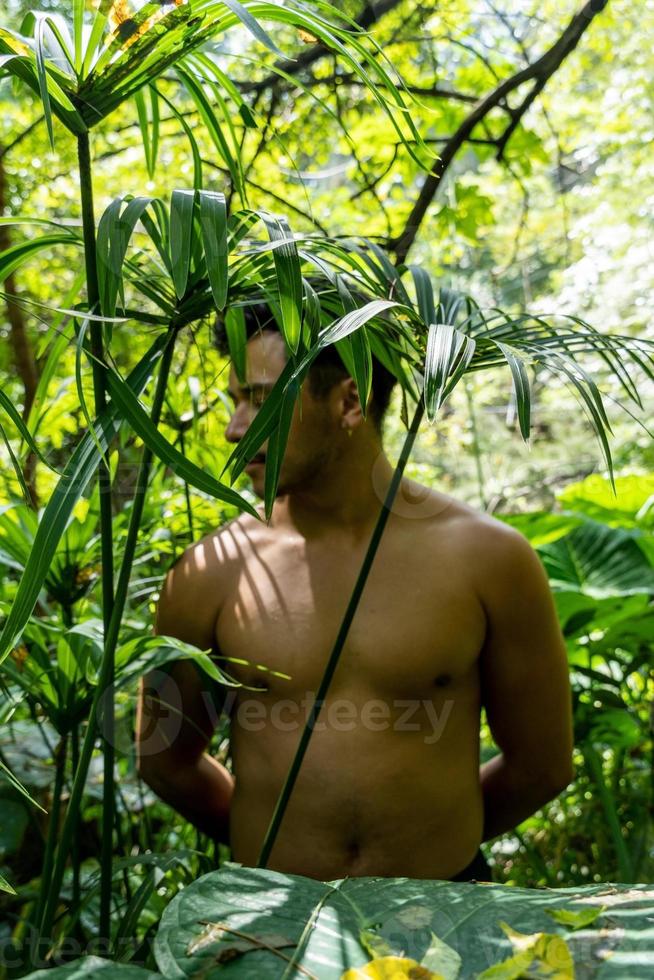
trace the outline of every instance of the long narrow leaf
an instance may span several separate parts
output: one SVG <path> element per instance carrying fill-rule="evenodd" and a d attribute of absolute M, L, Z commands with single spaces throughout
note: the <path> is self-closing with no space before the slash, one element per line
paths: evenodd
<path fill-rule="evenodd" d="M 107 388 L 116 407 L 143 441 L 155 455 L 186 482 L 207 494 L 231 504 L 257 517 L 256 510 L 235 491 L 221 483 L 204 470 L 189 460 L 165 438 L 153 424 L 131 387 L 114 370 L 107 370 L 105 375 Z"/>
<path fill-rule="evenodd" d="M 425 361 L 424 397 L 427 415 L 430 421 L 434 420 L 445 397 L 448 381 L 454 370 L 464 344 L 471 339 L 449 323 L 430 324 Z"/>
<path fill-rule="evenodd" d="M 236 306 L 229 306 L 224 319 L 224 323 L 230 357 L 240 384 L 246 384 L 246 357 L 247 335 L 243 308 Z"/>
<path fill-rule="evenodd" d="M 223 0 L 226 6 L 230 8 L 258 41 L 279 57 L 285 57 L 282 53 L 259 23 L 245 7 L 237 0 Z"/>
<path fill-rule="evenodd" d="M 30 449 L 49 469 L 53 469 L 41 452 L 35 442 L 27 426 L 15 408 L 10 398 L 0 388 L 0 405 L 8 415 L 18 430 L 22 438 L 28 445 Z"/>
<path fill-rule="evenodd" d="M 171 257 L 172 275 L 177 297 L 181 298 L 184 294 L 188 280 L 190 261 L 192 229 L 195 195 L 195 191 L 177 189 L 173 191 L 171 201 L 170 224 Z"/>
<path fill-rule="evenodd" d="M 78 244 L 79 240 L 69 233 L 47 235 L 19 243 L 0 253 L 0 282 L 2 282 L 36 253 L 52 246 L 69 243 Z"/>
<path fill-rule="evenodd" d="M 223 469 L 223 473 L 232 467 L 231 482 L 233 483 L 248 461 L 255 455 L 275 429 L 287 385 L 292 380 L 299 380 L 296 363 L 292 359 L 287 362 L 284 369 L 245 433 L 232 452 Z"/>
<path fill-rule="evenodd" d="M 209 281 L 217 309 L 221 311 L 225 308 L 228 291 L 228 256 L 226 199 L 223 193 L 205 191 L 201 190 L 199 194 L 201 232 Z"/>
<path fill-rule="evenodd" d="M 384 311 L 399 306 L 397 302 L 383 299 L 370 301 L 362 307 L 346 314 L 321 332 L 317 346 L 321 349 L 344 338 Z"/>
<path fill-rule="evenodd" d="M 73 0 L 73 26 L 74 48 L 74 66 L 77 76 L 81 75 L 83 60 L 83 44 L 84 0 Z"/>
<path fill-rule="evenodd" d="M 523 357 L 514 349 L 499 341 L 495 341 L 508 363 L 512 374 L 520 429 L 524 440 L 528 442 L 530 431 L 531 397 L 529 379 Z"/>
<path fill-rule="evenodd" d="M 26 503 L 30 503 L 30 493 L 25 480 L 21 467 L 3 427 L 0 421 L 0 437 L 4 443 L 8 454 L 18 483 Z"/>
<path fill-rule="evenodd" d="M 15 790 L 17 791 L 36 807 L 44 813 L 47 811 L 34 799 L 23 785 L 5 764 L 0 760 L 0 769 L 5 775 Z"/>
<path fill-rule="evenodd" d="M 432 282 L 430 277 L 424 268 L 414 265 L 410 265 L 409 267 L 414 283 L 419 312 L 426 327 L 436 322 L 436 315 Z"/>
<path fill-rule="evenodd" d="M 273 251 L 281 313 L 283 334 L 288 347 L 293 353 L 297 353 L 301 337 L 301 315 L 303 291 L 301 269 L 297 247 L 287 221 L 284 217 L 273 215 L 262 211 L 261 216 L 271 241 L 279 245 Z"/>
<path fill-rule="evenodd" d="M 103 315 L 111 317 L 115 314 L 118 295 L 121 290 L 124 260 L 130 240 L 137 223 L 151 202 L 150 197 L 136 197 L 129 201 L 123 210 L 124 198 L 120 197 L 111 202 L 104 212 L 98 225 L 97 248 L 98 278 Z"/>
<path fill-rule="evenodd" d="M 97 469 L 100 457 L 92 437 L 87 432 L 75 448 L 43 513 L 15 598 L 0 635 L 0 663 L 5 659 L 11 649 L 17 644 L 33 610 L 48 572 L 59 541 L 65 530 L 74 507 Z M 160 356 L 166 338 L 162 334 L 152 345 L 131 373 L 126 383 L 134 393 L 141 392 Z M 121 426 L 122 420 L 117 417 L 116 406 L 110 405 L 95 422 L 95 429 L 104 452 Z"/>
<path fill-rule="evenodd" d="M 355 380 L 364 417 L 367 413 L 367 406 L 371 391 L 372 377 L 372 355 L 365 327 L 363 327 L 335 344 L 351 376 Z"/>
<path fill-rule="evenodd" d="M 300 386 L 296 380 L 292 380 L 284 390 L 282 401 L 279 411 L 277 424 L 273 430 L 267 446 L 265 466 L 265 477 L 264 496 L 266 519 L 270 518 L 277 493 L 279 478 L 287 443 L 291 423 L 296 404 L 300 393 Z"/>

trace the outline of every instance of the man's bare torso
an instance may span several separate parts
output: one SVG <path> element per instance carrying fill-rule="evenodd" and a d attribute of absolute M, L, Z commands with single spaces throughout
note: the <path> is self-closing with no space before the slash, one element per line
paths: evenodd
<path fill-rule="evenodd" d="M 480 691 L 478 663 L 486 632 L 486 616 L 474 582 L 474 539 L 487 519 L 441 494 L 429 493 L 433 506 L 415 510 L 419 517 L 391 516 L 269 862 L 270 868 L 324 879 L 364 874 L 441 878 L 453 876 L 473 858 L 481 839 L 483 818 L 479 773 L 479 729 Z M 265 690 L 239 690 L 232 705 L 231 750 L 236 786 L 231 808 L 231 837 L 234 861 L 254 864 L 300 735 L 308 706 L 319 683 L 368 544 L 369 534 L 357 542 L 343 532 L 305 537 L 289 524 L 271 528 L 244 515 L 202 542 L 211 547 L 221 566 L 221 599 L 214 635 L 224 668 L 244 684 Z"/>

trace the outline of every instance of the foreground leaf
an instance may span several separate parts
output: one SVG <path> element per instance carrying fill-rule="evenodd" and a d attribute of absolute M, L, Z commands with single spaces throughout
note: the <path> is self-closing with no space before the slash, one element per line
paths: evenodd
<path fill-rule="evenodd" d="M 432 931 L 453 947 L 463 961 L 460 976 L 476 980 L 490 964 L 489 954 L 498 960 L 522 955 L 497 925 L 498 913 L 520 929 L 530 942 L 550 933 L 547 909 L 570 905 L 569 891 L 535 890 L 489 884 L 482 886 L 424 879 L 354 878 L 330 883 L 276 872 L 227 865 L 188 884 L 167 906 L 161 920 L 154 945 L 157 967 L 165 977 L 219 979 L 224 974 L 239 980 L 279 980 L 284 973 L 280 958 L 264 950 L 255 950 L 227 965 L 216 966 L 210 946 L 189 957 L 188 946 L 201 935 L 206 922 L 219 922 L 249 935 L 278 934 L 296 942 L 295 964 L 322 980 L 339 980 L 347 971 L 368 969 L 371 964 L 361 942 L 362 927 L 372 930 L 404 959 L 445 976 L 445 969 L 434 970 L 421 962 L 430 948 Z M 610 909 L 615 926 L 611 938 L 611 977 L 617 980 L 640 980 L 654 975 L 654 953 L 649 942 L 652 886 L 615 887 L 615 903 Z M 569 935 L 569 979 L 573 954 L 580 962 L 593 962 L 608 946 L 604 929 Z M 563 939 L 556 935 L 554 946 L 546 942 L 536 977 L 547 978 L 567 976 L 553 956 Z M 608 905 L 613 898 L 603 886 L 587 886 L 575 890 L 575 906 L 584 901 Z M 486 975 L 491 980 L 521 976 L 504 963 Z M 537 966 L 531 947 L 521 962 L 523 971 Z M 639 950 L 637 968 L 634 964 L 634 950 Z"/>

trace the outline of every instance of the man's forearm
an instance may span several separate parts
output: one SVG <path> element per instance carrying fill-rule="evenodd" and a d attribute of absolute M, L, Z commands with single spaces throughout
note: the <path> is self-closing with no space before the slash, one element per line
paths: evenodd
<path fill-rule="evenodd" d="M 181 765 L 175 771 L 162 774 L 147 771 L 142 774 L 146 782 L 161 799 L 172 807 L 199 830 L 222 843 L 229 843 L 229 813 L 234 784 L 233 776 L 223 766 L 206 753 L 193 765 Z"/>
<path fill-rule="evenodd" d="M 528 770 L 513 766 L 505 759 L 504 755 L 499 754 L 481 767 L 480 776 L 484 805 L 484 825 L 483 840 L 489 840 L 514 828 L 561 792 L 570 780 L 568 773 L 561 773 L 557 779 L 549 774 L 545 776 L 535 768 Z"/>

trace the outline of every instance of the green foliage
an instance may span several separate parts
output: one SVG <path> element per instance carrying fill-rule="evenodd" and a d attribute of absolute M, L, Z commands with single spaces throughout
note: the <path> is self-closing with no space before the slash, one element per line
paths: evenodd
<path fill-rule="evenodd" d="M 557 846 L 556 818 L 539 842 L 537 822 L 529 821 L 523 842 L 529 862 L 541 883 L 555 884 L 560 877 L 547 855 L 562 846 L 557 861 L 567 880 L 584 881 L 593 873 L 596 879 L 647 880 L 652 875 L 650 796 L 650 783 L 654 749 L 650 720 L 654 670 L 654 589 L 651 515 L 646 504 L 651 495 L 651 475 L 620 477 L 615 498 L 608 481 L 595 476 L 569 486 L 559 495 L 561 513 L 527 515 L 509 520 L 526 534 L 537 548 L 551 577 L 559 618 L 567 642 L 573 686 L 578 779 L 552 809 L 566 814 L 564 837 Z M 597 522 L 600 507 L 606 523 Z"/>

